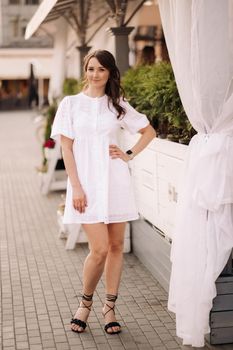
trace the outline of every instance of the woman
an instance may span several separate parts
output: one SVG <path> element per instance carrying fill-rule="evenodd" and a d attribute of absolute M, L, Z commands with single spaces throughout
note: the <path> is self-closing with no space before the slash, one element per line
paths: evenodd
<path fill-rule="evenodd" d="M 82 92 L 74 96 L 67 96 L 60 103 L 53 125 L 51 137 L 55 138 L 60 135 L 63 157 L 68 177 L 66 203 L 64 217 L 64 223 L 82 223 L 88 238 L 90 252 L 85 260 L 83 274 L 83 296 L 78 309 L 71 322 L 72 331 L 80 333 L 85 330 L 87 319 L 91 310 L 93 293 L 104 270 L 105 271 L 106 287 L 106 299 L 103 308 L 103 315 L 105 319 L 105 331 L 109 334 L 115 334 L 121 332 L 121 325 L 116 321 L 114 309 L 117 297 L 122 268 L 124 236 L 126 221 L 138 219 L 138 215 L 133 196 L 130 175 L 127 163 L 148 145 L 155 136 L 155 132 L 144 115 L 137 112 L 121 97 L 120 74 L 112 54 L 105 50 L 98 50 L 85 57 L 84 64 L 86 86 Z M 118 147 L 117 134 L 121 127 L 125 128 L 132 133 L 141 132 L 141 137 L 131 150 L 125 152 Z"/>

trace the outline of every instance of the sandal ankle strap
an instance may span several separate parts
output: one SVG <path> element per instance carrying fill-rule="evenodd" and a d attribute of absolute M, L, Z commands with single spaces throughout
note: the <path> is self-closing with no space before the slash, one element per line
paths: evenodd
<path fill-rule="evenodd" d="M 106 300 L 110 302 L 115 302 L 117 300 L 118 296 L 119 295 L 107 294 L 106 295 Z"/>
<path fill-rule="evenodd" d="M 84 293 L 82 296 L 82 300 L 88 301 L 92 301 L 93 297 L 93 294 L 89 295 Z"/>

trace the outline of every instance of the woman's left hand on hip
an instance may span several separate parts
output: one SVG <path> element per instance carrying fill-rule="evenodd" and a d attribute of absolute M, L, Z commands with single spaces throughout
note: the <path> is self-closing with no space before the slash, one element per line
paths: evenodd
<path fill-rule="evenodd" d="M 128 162 L 130 159 L 130 157 L 125 153 L 116 145 L 111 144 L 110 146 L 109 144 L 109 154 L 111 158 L 111 159 L 115 159 L 119 158 L 126 162 Z"/>

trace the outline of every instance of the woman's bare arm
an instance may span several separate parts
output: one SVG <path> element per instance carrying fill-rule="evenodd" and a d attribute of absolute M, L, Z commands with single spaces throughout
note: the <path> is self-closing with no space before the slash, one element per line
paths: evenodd
<path fill-rule="evenodd" d="M 148 125 L 148 126 L 138 131 L 142 135 L 138 141 L 131 149 L 133 153 L 134 157 L 135 156 L 143 150 L 156 136 L 156 132 L 152 126 L 150 125 Z"/>
<path fill-rule="evenodd" d="M 73 207 L 81 213 L 85 212 L 85 208 L 87 205 L 87 201 L 86 196 L 82 188 L 78 175 L 77 167 L 75 161 L 73 151 L 73 140 L 62 135 L 61 136 L 61 141 L 62 153 L 65 166 L 72 188 L 73 198 Z"/>
<path fill-rule="evenodd" d="M 156 137 L 156 133 L 152 126 L 148 124 L 148 126 L 138 131 L 142 135 L 138 141 L 131 149 L 132 153 L 133 151 L 133 156 L 135 156 L 139 153 Z M 126 162 L 132 159 L 129 155 L 124 152 L 115 145 L 110 145 L 109 149 L 110 151 L 110 155 L 112 159 L 116 158 L 120 158 Z"/>

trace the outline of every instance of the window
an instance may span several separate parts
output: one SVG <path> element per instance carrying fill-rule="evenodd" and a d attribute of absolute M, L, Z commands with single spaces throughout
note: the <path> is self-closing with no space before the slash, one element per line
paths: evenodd
<path fill-rule="evenodd" d="M 10 22 L 11 22 L 11 30 L 12 36 L 13 38 L 17 38 L 19 34 L 19 17 L 17 16 L 13 18 L 12 18 Z"/>
<path fill-rule="evenodd" d="M 25 0 L 25 4 L 28 5 L 38 5 L 39 4 L 39 0 Z"/>

